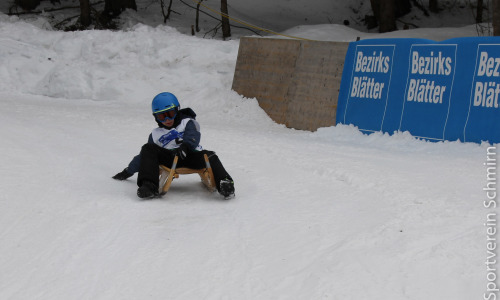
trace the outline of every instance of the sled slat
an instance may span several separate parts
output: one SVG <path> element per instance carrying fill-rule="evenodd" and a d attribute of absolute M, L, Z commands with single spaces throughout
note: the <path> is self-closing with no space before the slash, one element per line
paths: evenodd
<path fill-rule="evenodd" d="M 179 178 L 179 175 L 194 174 L 198 174 L 204 184 L 211 192 L 215 191 L 216 187 L 212 169 L 209 162 L 208 157 L 205 153 L 204 158 L 206 167 L 202 169 L 176 168 L 178 160 L 178 156 L 175 156 L 171 169 L 163 165 L 160 165 L 160 184 L 159 191 L 161 195 L 167 193 L 174 178 Z"/>

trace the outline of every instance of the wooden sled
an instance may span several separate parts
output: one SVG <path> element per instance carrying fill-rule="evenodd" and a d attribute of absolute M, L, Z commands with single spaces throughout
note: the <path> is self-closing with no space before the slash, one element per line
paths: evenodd
<path fill-rule="evenodd" d="M 212 170 L 208 158 L 209 157 L 204 153 L 205 167 L 206 168 L 200 169 L 180 168 L 176 168 L 178 160 L 178 156 L 175 156 L 171 169 L 163 165 L 160 165 L 159 190 L 160 195 L 163 195 L 167 193 L 174 178 L 178 178 L 182 174 L 193 174 L 197 173 L 200 177 L 205 186 L 212 192 L 216 190 L 216 186 Z"/>

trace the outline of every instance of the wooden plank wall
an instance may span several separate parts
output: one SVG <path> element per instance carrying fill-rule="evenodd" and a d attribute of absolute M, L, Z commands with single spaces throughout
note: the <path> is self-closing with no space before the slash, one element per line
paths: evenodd
<path fill-rule="evenodd" d="M 344 61 L 349 43 L 292 40 L 286 39 L 249 38 L 245 37 L 240 39 L 240 43 L 237 62 L 233 82 L 232 89 L 245 97 L 257 99 L 260 105 L 275 122 L 297 129 L 314 131 L 321 127 L 327 127 L 335 125 L 336 109 Z"/>

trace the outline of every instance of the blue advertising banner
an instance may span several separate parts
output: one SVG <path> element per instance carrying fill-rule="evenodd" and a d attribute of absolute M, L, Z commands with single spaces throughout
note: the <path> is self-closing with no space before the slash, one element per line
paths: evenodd
<path fill-rule="evenodd" d="M 500 73 L 500 44 L 480 44 L 477 49 L 474 73 L 470 95 L 469 109 L 464 131 L 464 139 L 479 137 L 482 140 L 488 140 L 492 132 L 496 132 L 495 137 L 498 137 L 499 133 L 498 123 L 500 122 L 499 115 Z M 500 142 L 496 138 L 493 142 Z"/>
<path fill-rule="evenodd" d="M 366 130 L 382 130 L 383 117 L 386 109 L 389 94 L 390 80 L 392 73 L 392 65 L 395 45 L 360 45 L 356 47 L 354 66 L 351 77 L 351 84 L 345 115 L 349 115 L 350 120 Z M 370 111 L 372 118 L 367 118 L 361 111 L 366 110 Z"/>
<path fill-rule="evenodd" d="M 337 111 L 337 123 L 357 125 L 360 130 L 368 133 L 378 131 L 392 133 L 396 131 L 408 131 L 416 137 L 437 141 L 448 140 L 456 140 L 477 142 L 486 141 L 493 143 L 500 142 L 500 109 L 499 105 L 500 83 L 500 38 L 495 37 L 453 39 L 441 42 L 421 39 L 382 39 L 358 41 L 350 44 L 345 61 Z"/>
<path fill-rule="evenodd" d="M 409 131 L 415 136 L 429 139 L 444 140 L 445 136 L 446 123 L 451 102 L 451 92 L 454 81 L 456 57 L 456 45 L 413 45 L 410 49 L 410 64 L 404 97 L 403 108 L 399 130 L 404 131 Z"/>

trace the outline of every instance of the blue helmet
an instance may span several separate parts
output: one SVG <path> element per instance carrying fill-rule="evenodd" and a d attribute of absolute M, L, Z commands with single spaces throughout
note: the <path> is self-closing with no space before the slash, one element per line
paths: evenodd
<path fill-rule="evenodd" d="M 156 114 L 174 109 L 177 110 L 181 107 L 175 95 L 171 93 L 167 92 L 163 92 L 154 97 L 154 98 L 152 102 L 152 114 Z"/>
<path fill-rule="evenodd" d="M 153 115 L 157 121 L 161 123 L 166 121 L 175 119 L 175 118 L 180 107 L 179 103 L 176 97 L 172 93 L 164 92 L 159 94 L 153 99 L 152 104 L 152 109 Z"/>

